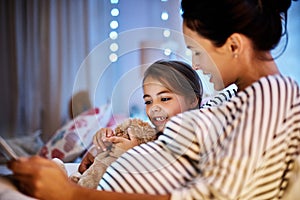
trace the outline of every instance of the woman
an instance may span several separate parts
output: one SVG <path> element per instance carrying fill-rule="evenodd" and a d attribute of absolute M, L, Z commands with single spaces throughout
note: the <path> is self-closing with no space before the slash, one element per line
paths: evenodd
<path fill-rule="evenodd" d="M 167 124 L 163 134 L 154 142 L 135 147 L 124 154 L 114 163 L 108 169 L 100 183 L 100 188 L 111 189 L 115 191 L 125 191 L 126 193 L 99 191 L 92 191 L 72 186 L 60 173 L 57 167 L 45 160 L 36 157 L 23 161 L 19 160 L 10 164 L 10 168 L 18 175 L 22 183 L 30 183 L 30 187 L 34 187 L 30 194 L 45 198 L 58 198 L 64 194 L 59 187 L 66 187 L 69 194 L 65 194 L 64 199 L 97 198 L 152 199 L 154 194 L 156 199 L 282 199 L 289 181 L 289 175 L 296 157 L 299 153 L 300 129 L 300 101 L 299 86 L 292 80 L 280 74 L 270 52 L 278 43 L 282 34 L 282 20 L 286 19 L 287 11 L 291 4 L 290 0 L 273 1 L 265 0 L 219 0 L 217 6 L 215 1 L 207 0 L 182 0 L 182 6 L 184 23 L 183 28 L 187 45 L 193 52 L 193 63 L 195 68 L 200 68 L 206 73 L 212 74 L 210 80 L 214 83 L 217 90 L 234 83 L 238 86 L 238 93 L 228 101 L 218 106 L 187 112 L 171 119 Z M 137 156 L 144 153 L 153 164 L 161 163 L 149 170 L 149 166 L 140 162 Z M 54 182 L 46 179 L 44 173 L 52 174 L 59 179 L 59 186 L 48 187 Z M 124 160 L 131 158 L 127 166 L 120 166 Z M 119 183 L 103 181 L 115 178 Z M 135 170 L 127 167 L 131 166 L 140 166 Z M 46 167 L 37 167 L 38 162 Z M 206 65 L 198 65 L 204 61 Z M 129 169 L 124 173 L 123 168 Z"/>

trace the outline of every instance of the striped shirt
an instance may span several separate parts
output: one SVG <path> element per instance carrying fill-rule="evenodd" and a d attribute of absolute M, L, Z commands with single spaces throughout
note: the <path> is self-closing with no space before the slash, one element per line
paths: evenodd
<path fill-rule="evenodd" d="M 221 105 L 183 113 L 171 119 L 167 124 L 164 132 L 156 141 L 134 147 L 124 154 L 108 168 L 99 184 L 98 189 L 103 190 L 133 193 L 164 194 L 171 194 L 171 199 L 280 199 L 284 194 L 295 159 L 299 155 L 300 147 L 300 94 L 299 87 L 292 79 L 277 75 L 262 78 Z"/>

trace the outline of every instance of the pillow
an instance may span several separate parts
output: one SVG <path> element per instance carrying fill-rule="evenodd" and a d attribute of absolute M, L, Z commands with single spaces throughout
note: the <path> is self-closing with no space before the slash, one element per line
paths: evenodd
<path fill-rule="evenodd" d="M 93 135 L 97 132 L 96 131 L 103 127 L 106 127 L 110 119 L 111 115 L 111 107 L 109 103 L 98 108 L 94 108 L 89 110 L 82 113 L 59 129 L 55 133 L 51 139 L 42 147 L 38 153 L 41 156 L 49 159 L 58 158 L 65 162 L 72 162 L 84 152 L 92 142 Z"/>

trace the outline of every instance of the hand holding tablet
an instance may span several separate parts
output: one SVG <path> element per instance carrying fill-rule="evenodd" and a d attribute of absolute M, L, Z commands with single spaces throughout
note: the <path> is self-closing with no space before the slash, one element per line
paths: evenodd
<path fill-rule="evenodd" d="M 19 158 L 18 157 L 16 153 L 14 151 L 2 137 L 0 135 L 0 150 L 4 155 L 7 159 L 8 160 L 13 160 L 11 159 L 15 160 Z"/>

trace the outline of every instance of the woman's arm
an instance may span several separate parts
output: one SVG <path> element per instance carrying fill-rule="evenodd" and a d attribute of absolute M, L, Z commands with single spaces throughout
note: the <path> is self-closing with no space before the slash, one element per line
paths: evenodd
<path fill-rule="evenodd" d="M 130 194 L 120 193 L 101 191 L 90 189 L 84 188 L 71 182 L 68 178 L 66 174 L 59 168 L 59 166 L 52 161 L 36 156 L 28 158 L 21 158 L 15 161 L 11 161 L 8 166 L 14 173 L 14 177 L 19 183 L 20 190 L 28 195 L 32 196 L 36 198 L 43 199 L 55 200 L 60 199 L 70 200 L 77 199 L 121 199 L 141 199 L 145 200 L 150 199 L 169 199 L 168 195 L 155 196 L 151 195 L 139 194 Z"/>

